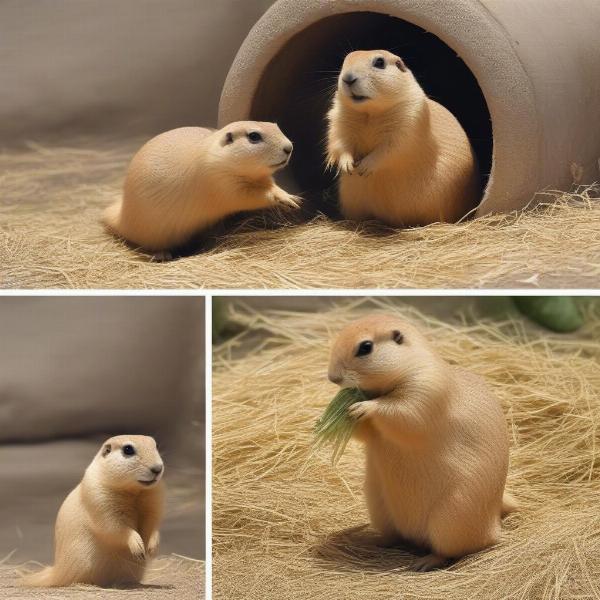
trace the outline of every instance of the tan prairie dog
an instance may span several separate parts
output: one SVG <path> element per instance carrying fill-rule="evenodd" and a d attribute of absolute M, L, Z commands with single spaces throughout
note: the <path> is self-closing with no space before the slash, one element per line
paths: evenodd
<path fill-rule="evenodd" d="M 427 570 L 441 566 L 449 559 L 457 558 L 486 548 L 498 542 L 501 526 L 501 516 L 516 507 L 514 500 L 504 492 L 509 456 L 507 425 L 500 404 L 481 377 L 446 362 L 436 354 L 425 337 L 417 328 L 394 316 L 377 314 L 360 319 L 345 327 L 334 342 L 329 365 L 329 379 L 340 386 L 361 388 L 369 399 L 350 406 L 349 413 L 358 421 L 353 435 L 364 442 L 366 450 L 365 493 L 372 526 L 382 534 L 384 543 L 404 541 L 424 548 L 431 553 L 414 563 L 415 570 Z"/>
<path fill-rule="evenodd" d="M 162 251 L 172 249 L 188 241 L 192 236 L 234 213 L 278 206 L 298 208 L 300 199 L 289 194 L 274 183 L 273 174 L 289 162 L 293 147 L 275 123 L 249 121 L 232 123 L 218 131 L 195 127 L 184 127 L 165 132 L 148 141 L 133 158 L 126 174 L 122 200 L 109 207 L 104 214 L 104 223 L 110 231 L 134 244 L 151 251 Z"/>
<path fill-rule="evenodd" d="M 74 583 L 91 584 L 106 587 L 139 583 L 143 577 L 148 558 L 156 553 L 159 543 L 159 526 L 162 519 L 164 501 L 163 462 L 152 437 L 133 435 L 122 435 L 107 439 L 86 470 L 82 480 L 64 501 L 58 513 L 55 528 L 55 564 L 25 578 L 22 583 L 27 586 L 44 587 L 67 586 Z"/>
<path fill-rule="evenodd" d="M 385 50 L 353 52 L 347 55 L 339 76 L 337 89 L 329 114 L 327 166 L 339 171 L 339 198 L 341 211 L 344 217 L 351 220 L 377 219 L 392 226 L 412 226 L 438 222 L 455 222 L 476 206 L 478 199 L 478 167 L 467 136 L 455 117 L 444 107 L 428 98 L 401 58 Z"/>

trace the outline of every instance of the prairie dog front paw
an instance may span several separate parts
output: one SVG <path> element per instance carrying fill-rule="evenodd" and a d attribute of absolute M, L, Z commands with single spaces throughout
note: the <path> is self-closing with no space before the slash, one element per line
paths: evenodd
<path fill-rule="evenodd" d="M 149 556 L 154 556 L 158 550 L 159 545 L 160 541 L 160 535 L 159 531 L 154 531 L 151 535 L 148 541 L 147 548 L 147 552 Z"/>
<path fill-rule="evenodd" d="M 373 167 L 371 163 L 368 158 L 364 158 L 356 164 L 355 169 L 356 174 L 362 177 L 367 177 L 371 175 L 373 171 Z"/>
<path fill-rule="evenodd" d="M 133 557 L 139 560 L 143 560 L 146 558 L 146 554 L 143 540 L 137 531 L 132 531 L 129 536 L 128 541 L 128 547 Z"/>
<path fill-rule="evenodd" d="M 369 416 L 375 410 L 375 406 L 374 401 L 370 400 L 365 401 L 357 402 L 353 404 L 348 407 L 348 414 L 355 420 L 359 422 L 363 420 Z"/>
<path fill-rule="evenodd" d="M 302 199 L 300 196 L 293 195 L 286 192 L 282 190 L 282 191 L 274 193 L 273 198 L 274 204 L 279 206 L 288 208 L 299 209 L 301 205 Z"/>
<path fill-rule="evenodd" d="M 348 174 L 352 174 L 355 168 L 355 164 L 354 159 L 350 153 L 343 153 L 340 157 L 338 161 L 338 173 Z"/>

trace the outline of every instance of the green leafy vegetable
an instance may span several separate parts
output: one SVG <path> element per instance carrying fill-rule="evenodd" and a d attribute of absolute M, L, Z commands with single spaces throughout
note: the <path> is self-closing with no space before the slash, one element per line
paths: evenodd
<path fill-rule="evenodd" d="M 315 437 L 315 447 L 319 448 L 326 444 L 330 443 L 333 447 L 332 464 L 337 464 L 351 436 L 356 422 L 348 413 L 348 407 L 357 402 L 367 400 L 367 398 L 361 390 L 357 388 L 343 388 L 338 393 L 331 401 L 320 418 L 315 425 L 314 431 Z"/>

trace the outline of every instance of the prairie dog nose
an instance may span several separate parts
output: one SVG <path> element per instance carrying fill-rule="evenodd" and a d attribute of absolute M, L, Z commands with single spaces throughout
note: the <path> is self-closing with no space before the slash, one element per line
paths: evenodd
<path fill-rule="evenodd" d="M 163 469 L 163 465 L 161 464 L 157 464 L 150 467 L 150 471 L 154 474 L 157 475 L 161 473 Z"/>
<path fill-rule="evenodd" d="M 344 378 L 341 376 L 330 372 L 328 375 L 329 380 L 333 383 L 336 384 L 340 384 Z"/>
<path fill-rule="evenodd" d="M 293 146 L 290 142 L 288 145 L 284 146 L 283 150 L 285 154 L 289 155 L 291 154 L 293 149 Z"/>
<path fill-rule="evenodd" d="M 352 73 L 351 72 L 344 74 L 342 77 L 342 81 L 347 85 L 350 87 L 356 82 L 358 78 Z"/>

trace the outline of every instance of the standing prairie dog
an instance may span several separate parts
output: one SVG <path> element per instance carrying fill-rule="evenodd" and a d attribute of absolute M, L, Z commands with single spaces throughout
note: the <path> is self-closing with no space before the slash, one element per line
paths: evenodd
<path fill-rule="evenodd" d="M 366 469 L 365 492 L 372 525 L 381 533 L 386 543 L 404 540 L 425 548 L 431 553 L 415 563 L 416 570 L 428 570 L 442 565 L 448 560 L 481 550 L 497 543 L 501 527 L 501 516 L 515 508 L 514 500 L 504 491 L 508 467 L 509 452 L 507 426 L 499 403 L 482 378 L 461 368 L 450 365 L 437 355 L 417 328 L 392 315 L 372 315 L 351 323 L 341 331 L 332 348 L 329 369 L 329 380 L 343 387 L 359 387 L 369 399 L 350 406 L 349 413 L 357 422 L 353 435 L 364 442 L 366 449 Z"/>
<path fill-rule="evenodd" d="M 273 174 L 289 162 L 293 147 L 275 123 L 249 121 L 232 123 L 218 131 L 195 127 L 184 127 L 165 132 L 148 141 L 133 158 L 127 171 L 122 199 L 108 208 L 104 215 L 104 223 L 111 232 L 147 250 L 154 251 L 168 250 L 187 242 L 196 233 L 213 225 L 231 214 L 276 206 L 298 208 L 300 199 L 286 192 L 274 183 Z"/>
<path fill-rule="evenodd" d="M 103 445 L 87 469 L 80 484 L 67 496 L 58 513 L 55 528 L 55 564 L 23 579 L 25 586 L 46 587 L 66 586 L 76 583 L 92 584 L 105 587 L 139 583 L 143 576 L 148 558 L 156 553 L 159 543 L 159 526 L 162 519 L 164 500 L 164 485 L 161 479 L 165 468 L 152 436 L 123 435 L 110 438 Z"/>
<path fill-rule="evenodd" d="M 336 167 L 340 175 L 339 188 L 340 207 L 344 217 L 351 220 L 377 219 L 392 226 L 411 226 L 439 222 L 455 222 L 476 206 L 478 199 L 478 167 L 467 136 L 455 117 L 444 107 L 428 98 L 400 57 L 383 50 L 353 52 L 347 55 L 339 76 L 337 90 L 329 114 L 327 167 Z"/>

